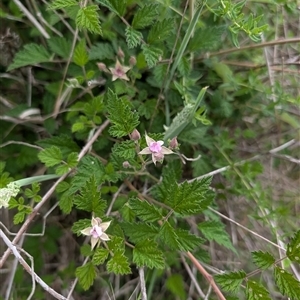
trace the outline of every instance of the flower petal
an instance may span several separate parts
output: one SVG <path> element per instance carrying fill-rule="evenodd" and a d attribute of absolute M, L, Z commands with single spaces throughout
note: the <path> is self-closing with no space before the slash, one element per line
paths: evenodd
<path fill-rule="evenodd" d="M 97 226 L 98 224 L 98 222 L 97 218 L 92 217 L 92 218 L 91 222 L 92 226 Z"/>
<path fill-rule="evenodd" d="M 156 141 L 151 138 L 145 133 L 145 136 L 146 142 L 148 146 L 149 147 L 151 143 L 156 142 Z"/>
<path fill-rule="evenodd" d="M 100 228 L 101 226 L 102 231 L 105 232 L 110 225 L 111 221 L 107 222 L 104 222 L 99 225 Z"/>
<path fill-rule="evenodd" d="M 91 237 L 91 245 L 92 249 L 95 247 L 99 240 L 99 238 L 97 238 Z"/>
<path fill-rule="evenodd" d="M 149 148 L 150 147 L 147 147 L 143 149 L 137 154 L 152 154 L 152 153 Z"/>
<path fill-rule="evenodd" d="M 164 142 L 160 140 L 156 142 L 158 143 L 158 144 L 162 146 L 164 143 Z"/>
<path fill-rule="evenodd" d="M 85 230 L 81 230 L 81 232 L 84 236 L 85 235 L 89 236 L 92 229 L 92 227 L 88 227 L 88 228 L 83 229 Z"/>
<path fill-rule="evenodd" d="M 106 233 L 102 233 L 102 234 L 100 238 L 101 240 L 105 241 L 109 241 L 110 239 Z"/>
<path fill-rule="evenodd" d="M 175 153 L 173 151 L 163 146 L 162 147 L 161 153 L 164 154 L 170 154 Z"/>

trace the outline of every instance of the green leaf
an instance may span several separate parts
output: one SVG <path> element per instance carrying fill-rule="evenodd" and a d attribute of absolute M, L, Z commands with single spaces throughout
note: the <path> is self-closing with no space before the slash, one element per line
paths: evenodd
<path fill-rule="evenodd" d="M 73 224 L 71 231 L 72 230 L 76 235 L 77 233 L 77 236 L 81 235 L 81 230 L 85 229 L 86 228 L 91 227 L 91 219 L 81 219 L 77 221 Z"/>
<path fill-rule="evenodd" d="M 182 276 L 183 275 L 177 274 L 171 274 L 173 275 L 169 276 L 166 282 L 166 286 L 168 290 L 170 290 L 173 294 L 173 299 L 187 299 L 186 293 L 185 290 L 185 281 Z"/>
<path fill-rule="evenodd" d="M 224 226 L 221 222 L 215 220 L 213 221 L 206 221 L 199 224 L 198 227 L 199 229 L 205 237 L 206 238 L 210 241 L 214 241 L 219 244 L 231 250 L 236 253 L 237 253 L 231 242 L 230 238 L 227 232 L 225 231 Z"/>
<path fill-rule="evenodd" d="M 163 254 L 158 248 L 156 243 L 150 240 L 146 240 L 136 244 L 133 251 L 133 262 L 138 266 L 136 267 L 141 267 L 145 266 L 150 268 L 163 269 L 165 265 L 164 262 Z"/>
<path fill-rule="evenodd" d="M 69 56 L 71 52 L 72 42 L 63 37 L 51 37 L 51 38 L 47 40 L 48 45 L 51 51 L 61 57 L 66 59 L 70 57 Z"/>
<path fill-rule="evenodd" d="M 146 201 L 141 201 L 140 199 L 136 198 L 131 198 L 129 202 L 129 204 L 132 210 L 133 210 L 137 217 L 146 222 L 154 222 L 162 219 L 162 215 L 161 214 L 155 206 L 151 204 Z"/>
<path fill-rule="evenodd" d="M 39 63 L 46 62 L 50 61 L 51 56 L 50 55 L 46 49 L 41 45 L 37 45 L 37 44 L 32 43 L 24 46 L 24 48 L 16 54 L 14 58 L 13 63 L 9 65 L 7 71 L 11 71 L 11 70 L 29 65 L 34 65 Z"/>
<path fill-rule="evenodd" d="M 76 47 L 74 51 L 73 58 L 74 63 L 82 67 L 87 64 L 89 58 L 88 57 L 88 53 L 86 49 L 86 46 L 85 41 L 86 40 L 82 39 L 81 40 Z"/>
<path fill-rule="evenodd" d="M 66 193 L 65 193 L 60 197 L 59 202 L 59 206 L 63 213 L 68 214 L 71 212 L 73 205 L 73 197 L 69 195 Z"/>
<path fill-rule="evenodd" d="M 107 205 L 105 200 L 101 199 L 101 194 L 98 190 L 98 185 L 96 181 L 96 179 L 94 175 L 92 175 L 92 176 L 86 183 L 84 187 L 82 187 L 80 194 L 75 196 L 74 199 L 74 204 L 78 209 L 83 210 L 90 212 L 94 212 L 96 215 L 100 216 L 104 215 L 104 211 Z"/>
<path fill-rule="evenodd" d="M 157 48 L 151 45 L 143 44 L 142 46 L 142 50 L 145 57 L 145 59 L 150 69 L 151 68 L 155 66 L 157 62 L 163 54 L 163 51 L 159 48 Z"/>
<path fill-rule="evenodd" d="M 298 231 L 297 231 L 295 235 L 291 240 L 287 247 L 287 257 L 292 261 L 294 261 L 300 263 L 300 230 Z"/>
<path fill-rule="evenodd" d="M 13 222 L 15 225 L 23 222 L 25 218 L 26 214 L 26 211 L 23 210 L 18 212 L 14 215 L 13 220 Z"/>
<path fill-rule="evenodd" d="M 178 238 L 178 240 L 180 244 L 181 250 L 186 251 L 191 251 L 196 249 L 194 248 L 197 248 L 205 241 L 201 238 L 196 236 L 196 235 L 189 233 L 189 231 L 181 229 L 176 229 L 175 232 Z"/>
<path fill-rule="evenodd" d="M 114 60 L 115 58 L 113 47 L 108 43 L 97 43 L 91 47 L 89 53 L 89 59 L 92 60 L 99 60 L 101 61 L 105 59 L 109 59 Z"/>
<path fill-rule="evenodd" d="M 140 44 L 143 37 L 142 33 L 138 31 L 133 29 L 133 28 L 128 26 L 125 30 L 126 41 L 129 49 L 137 47 Z"/>
<path fill-rule="evenodd" d="M 108 8 L 113 12 L 120 16 L 123 16 L 125 13 L 126 12 L 127 0 L 95 0 L 98 2 L 102 5 Z"/>
<path fill-rule="evenodd" d="M 206 177 L 205 179 L 191 182 L 192 183 L 184 182 L 179 185 L 175 182 L 169 181 L 169 185 L 166 185 L 164 181 L 161 187 L 160 192 L 165 197 L 161 199 L 177 213 L 183 216 L 187 216 L 200 213 L 204 210 L 210 205 L 213 200 L 214 194 L 213 192 L 209 191 L 208 187 L 211 179 Z"/>
<path fill-rule="evenodd" d="M 263 300 L 271 300 L 269 293 L 260 283 L 254 281 L 248 280 L 247 283 L 246 290 L 246 294 L 247 300 L 258 300 L 256 299 Z"/>
<path fill-rule="evenodd" d="M 148 43 L 151 44 L 160 43 L 167 39 L 171 33 L 174 29 L 174 20 L 170 18 L 168 19 L 164 19 L 163 21 L 157 22 L 152 26 L 147 39 Z"/>
<path fill-rule="evenodd" d="M 136 155 L 136 149 L 134 141 L 130 140 L 127 140 L 115 145 L 113 149 L 113 153 L 114 153 L 118 156 L 124 158 L 124 160 L 126 160 L 133 159 Z"/>
<path fill-rule="evenodd" d="M 135 29 L 141 29 L 148 26 L 152 24 L 157 15 L 157 5 L 155 4 L 147 4 L 149 5 L 145 5 L 137 11 L 134 15 L 134 17 L 132 23 L 132 27 Z"/>
<path fill-rule="evenodd" d="M 120 224 L 121 228 L 123 229 L 125 233 L 133 243 L 137 243 L 148 240 L 154 240 L 158 234 L 159 230 L 155 227 L 151 225 L 149 225 L 145 223 L 132 223 L 124 222 Z"/>
<path fill-rule="evenodd" d="M 159 236 L 159 237 L 163 243 L 165 243 L 170 249 L 175 250 L 180 250 L 181 248 L 181 246 L 179 242 L 179 238 L 176 233 L 174 229 L 169 223 L 167 220 L 162 226 L 160 229 Z"/>
<path fill-rule="evenodd" d="M 97 12 L 99 9 L 97 5 L 88 5 L 90 6 L 82 7 L 80 8 L 76 17 L 76 25 L 77 25 L 79 29 L 85 29 L 89 31 L 94 34 L 98 34 L 102 35 L 102 30 L 100 24 L 100 20 L 99 16 Z"/>
<path fill-rule="evenodd" d="M 300 288 L 300 282 L 293 277 L 294 276 L 283 269 L 282 269 L 276 266 L 275 265 L 274 270 L 275 282 L 277 286 L 282 294 L 294 300 L 299 300 L 300 298 L 300 292 L 299 294 Z"/>
<path fill-rule="evenodd" d="M 190 41 L 187 49 L 192 52 L 209 51 L 216 50 L 218 47 L 222 42 L 222 35 L 224 34 L 226 30 L 226 26 L 209 26 L 209 27 L 197 29 L 193 37 Z"/>
<path fill-rule="evenodd" d="M 107 266 L 107 271 L 112 273 L 121 275 L 130 274 L 131 272 L 130 266 L 128 262 L 128 260 L 126 256 L 120 253 L 114 253 L 114 256 L 108 261 Z"/>
<path fill-rule="evenodd" d="M 44 163 L 47 167 L 50 167 L 58 164 L 61 163 L 62 159 L 62 155 L 61 151 L 58 147 L 54 146 L 51 147 L 43 150 L 42 150 L 38 155 L 39 160 Z"/>
<path fill-rule="evenodd" d="M 104 248 L 96 248 L 95 252 L 92 259 L 92 263 L 95 265 L 99 265 L 104 263 L 104 261 L 108 258 L 109 254 L 109 250 Z"/>
<path fill-rule="evenodd" d="M 179 61 L 178 66 L 178 70 L 183 78 L 184 77 L 185 77 L 189 76 L 191 69 L 191 65 L 189 61 L 186 57 L 182 57 Z"/>
<path fill-rule="evenodd" d="M 80 284 L 84 290 L 88 290 L 89 288 L 93 283 L 96 277 L 96 269 L 92 262 L 88 262 L 88 263 L 80 267 L 76 268 L 76 273 L 75 271 L 76 276 L 78 279 Z"/>
<path fill-rule="evenodd" d="M 275 263 L 275 259 L 270 253 L 261 251 L 257 251 L 250 253 L 252 254 L 252 258 L 254 262 L 258 267 L 262 269 L 266 269 L 273 265 Z"/>
<path fill-rule="evenodd" d="M 78 162 L 78 153 L 74 152 L 72 153 L 70 153 L 67 158 L 67 163 L 69 168 L 73 168 L 77 166 Z"/>
<path fill-rule="evenodd" d="M 75 0 L 54 0 L 49 6 L 48 4 L 48 9 L 53 10 L 60 9 L 72 6 L 78 6 L 78 2 Z"/>
<path fill-rule="evenodd" d="M 125 247 L 124 238 L 119 236 L 112 236 L 110 240 L 106 242 L 109 249 L 109 251 L 113 252 L 114 254 L 117 253 L 124 254 L 125 250 Z"/>
<path fill-rule="evenodd" d="M 68 135 L 63 134 L 61 135 L 45 139 L 38 141 L 37 142 L 38 145 L 44 148 L 48 148 L 52 146 L 55 146 L 59 147 L 64 157 L 65 156 L 66 156 L 73 152 L 78 152 L 80 149 L 74 140 Z"/>
<path fill-rule="evenodd" d="M 139 117 L 137 112 L 132 112 L 130 108 L 124 99 L 119 99 L 113 91 L 109 89 L 107 96 L 108 100 L 107 104 L 108 118 L 111 121 L 112 125 L 109 130 L 110 134 L 116 137 L 122 137 L 131 133 L 138 126 L 139 122 Z"/>
<path fill-rule="evenodd" d="M 244 279 L 247 275 L 243 270 L 214 276 L 215 279 L 217 283 L 221 286 L 223 290 L 229 292 L 233 292 L 233 293 L 237 292 L 240 287 Z"/>
<path fill-rule="evenodd" d="M 56 174 L 61 176 L 62 175 L 66 173 L 70 170 L 69 166 L 65 164 L 62 164 L 58 166 L 55 171 Z"/>

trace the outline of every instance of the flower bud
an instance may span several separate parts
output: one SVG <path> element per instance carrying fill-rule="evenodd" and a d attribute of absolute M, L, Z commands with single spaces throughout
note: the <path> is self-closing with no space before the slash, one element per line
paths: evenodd
<path fill-rule="evenodd" d="M 131 168 L 131 166 L 129 162 L 128 161 L 124 161 L 122 165 L 124 167 L 122 168 L 128 169 L 126 168 Z"/>
<path fill-rule="evenodd" d="M 129 63 L 131 67 L 137 64 L 135 63 L 137 62 L 135 57 L 133 56 L 131 56 L 129 60 Z"/>
<path fill-rule="evenodd" d="M 108 71 L 105 64 L 100 62 L 98 63 L 97 64 L 97 65 L 100 71 L 107 72 Z"/>
<path fill-rule="evenodd" d="M 141 136 L 138 130 L 136 129 L 134 129 L 130 136 L 132 140 L 137 141 L 141 138 Z"/>
<path fill-rule="evenodd" d="M 169 148 L 172 149 L 177 149 L 179 145 L 177 139 L 177 137 L 175 137 L 170 141 L 169 146 Z"/>
<path fill-rule="evenodd" d="M 124 59 L 125 55 L 121 48 L 119 47 L 117 54 L 119 58 L 120 56 L 121 60 Z"/>

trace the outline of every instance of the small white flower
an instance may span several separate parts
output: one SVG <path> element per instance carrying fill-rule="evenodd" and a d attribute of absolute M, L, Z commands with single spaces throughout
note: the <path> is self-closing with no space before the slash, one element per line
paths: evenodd
<path fill-rule="evenodd" d="M 19 185 L 14 182 L 12 182 L 8 184 L 6 188 L 1 188 L 0 191 L 0 208 L 4 207 L 7 208 L 11 197 L 15 197 L 19 193 L 20 187 Z"/>
<path fill-rule="evenodd" d="M 106 222 L 102 222 L 100 218 L 95 218 L 93 217 L 91 221 L 91 227 L 86 228 L 80 232 L 84 235 L 91 236 L 91 245 L 92 249 L 99 243 L 102 241 L 106 241 L 111 240 L 105 232 L 109 226 L 111 222 L 112 221 Z"/>

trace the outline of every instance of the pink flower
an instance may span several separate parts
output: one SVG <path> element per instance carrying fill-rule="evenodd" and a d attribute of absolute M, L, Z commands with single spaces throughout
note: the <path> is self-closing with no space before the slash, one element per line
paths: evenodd
<path fill-rule="evenodd" d="M 102 222 L 100 218 L 95 218 L 93 217 L 91 221 L 91 227 L 86 228 L 80 232 L 84 235 L 91 236 L 91 244 L 92 250 L 96 245 L 96 244 L 101 242 L 102 239 L 102 241 L 106 241 L 111 240 L 105 232 L 109 226 L 111 222 Z"/>
<path fill-rule="evenodd" d="M 148 147 L 145 148 L 137 154 L 151 154 L 153 163 L 156 165 L 157 160 L 158 161 L 162 163 L 163 159 L 164 159 L 164 155 L 173 153 L 173 151 L 163 146 L 164 142 L 159 140 L 160 141 L 156 141 L 151 138 L 146 134 L 145 133 L 146 142 Z"/>
<path fill-rule="evenodd" d="M 119 61 L 117 58 L 117 60 L 114 68 L 109 68 L 113 76 L 112 79 L 112 81 L 115 81 L 117 79 L 122 79 L 128 81 L 129 81 L 129 79 L 126 74 L 129 69 L 130 71 L 130 67 L 122 66 Z"/>

